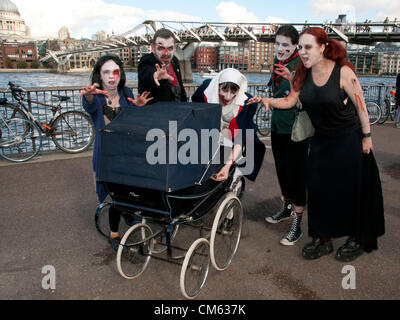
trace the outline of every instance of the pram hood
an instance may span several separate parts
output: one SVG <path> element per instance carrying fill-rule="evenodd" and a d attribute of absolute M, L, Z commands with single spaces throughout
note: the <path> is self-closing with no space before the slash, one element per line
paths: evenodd
<path fill-rule="evenodd" d="M 218 147 L 218 141 L 221 117 L 221 106 L 217 104 L 171 102 L 158 102 L 152 105 L 141 107 L 130 107 L 125 109 L 110 123 L 100 131 L 100 162 L 97 179 L 102 182 L 109 182 L 150 189 L 171 192 L 192 186 L 201 180 L 205 181 L 221 167 L 217 164 L 213 165 L 207 170 L 208 160 L 212 159 Z M 212 133 L 212 139 L 208 134 Z"/>

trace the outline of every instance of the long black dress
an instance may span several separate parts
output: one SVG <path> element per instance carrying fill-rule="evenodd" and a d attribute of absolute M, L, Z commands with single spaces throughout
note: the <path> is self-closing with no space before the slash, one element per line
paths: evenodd
<path fill-rule="evenodd" d="M 361 126 L 356 109 L 351 99 L 347 99 L 347 104 L 344 103 L 345 93 L 340 87 L 340 74 L 341 66 L 336 64 L 326 84 L 320 87 L 314 84 L 311 71 L 309 71 L 300 95 L 300 99 L 312 122 L 316 131 L 310 142 L 310 149 L 307 167 L 308 213 L 309 237 L 327 238 L 347 236 L 356 236 L 359 222 L 361 199 L 362 159 L 363 155 Z"/>

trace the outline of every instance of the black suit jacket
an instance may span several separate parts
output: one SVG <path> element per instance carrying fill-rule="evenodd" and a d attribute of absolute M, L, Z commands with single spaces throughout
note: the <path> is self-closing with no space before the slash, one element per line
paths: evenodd
<path fill-rule="evenodd" d="M 175 101 L 175 97 L 170 84 L 168 80 L 160 80 L 160 86 L 157 86 L 154 81 L 153 76 L 154 72 L 156 72 L 156 68 L 155 65 L 161 63 L 156 59 L 155 54 L 151 53 L 143 56 L 140 61 L 138 67 L 138 90 L 139 94 L 145 91 L 149 91 L 151 92 L 149 97 L 153 97 L 153 99 L 147 103 L 152 104 L 159 101 Z M 179 84 L 181 91 L 180 97 L 180 101 L 187 102 L 187 96 L 183 84 L 180 69 L 179 61 L 174 55 L 171 62 L 171 63 L 178 79 Z"/>

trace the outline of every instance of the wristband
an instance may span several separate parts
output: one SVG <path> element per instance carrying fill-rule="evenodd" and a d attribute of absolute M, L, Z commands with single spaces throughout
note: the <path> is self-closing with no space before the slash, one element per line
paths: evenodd
<path fill-rule="evenodd" d="M 362 133 L 362 137 L 364 138 L 371 137 L 371 132 L 367 133 Z"/>

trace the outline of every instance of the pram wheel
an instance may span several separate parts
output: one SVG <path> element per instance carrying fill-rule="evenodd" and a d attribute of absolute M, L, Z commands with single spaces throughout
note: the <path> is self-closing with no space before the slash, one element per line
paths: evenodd
<path fill-rule="evenodd" d="M 227 269 L 231 262 L 237 250 L 240 238 L 242 228 L 243 210 L 240 200 L 232 193 L 228 193 L 219 201 L 217 212 L 215 216 L 211 232 L 210 243 L 210 251 L 211 261 L 214 267 L 219 271 Z"/>
<path fill-rule="evenodd" d="M 210 246 L 208 240 L 204 238 L 200 238 L 195 241 L 190 247 L 185 256 L 181 270 L 180 277 L 180 285 L 181 291 L 184 297 L 188 299 L 192 299 L 196 297 L 200 292 L 204 286 L 208 274 L 210 263 L 210 257 L 209 250 Z"/>
<path fill-rule="evenodd" d="M 117 262 L 118 270 L 123 277 L 127 279 L 134 279 L 143 273 L 147 266 L 150 260 L 153 247 L 153 233 L 150 227 L 145 224 L 136 224 L 129 229 L 124 235 L 119 246 L 117 254 Z"/>
<path fill-rule="evenodd" d="M 96 228 L 99 232 L 101 234 L 106 237 L 109 237 L 110 232 L 109 219 L 109 209 L 111 205 L 111 203 L 107 202 L 102 202 L 98 207 L 95 213 L 95 224 Z"/>

